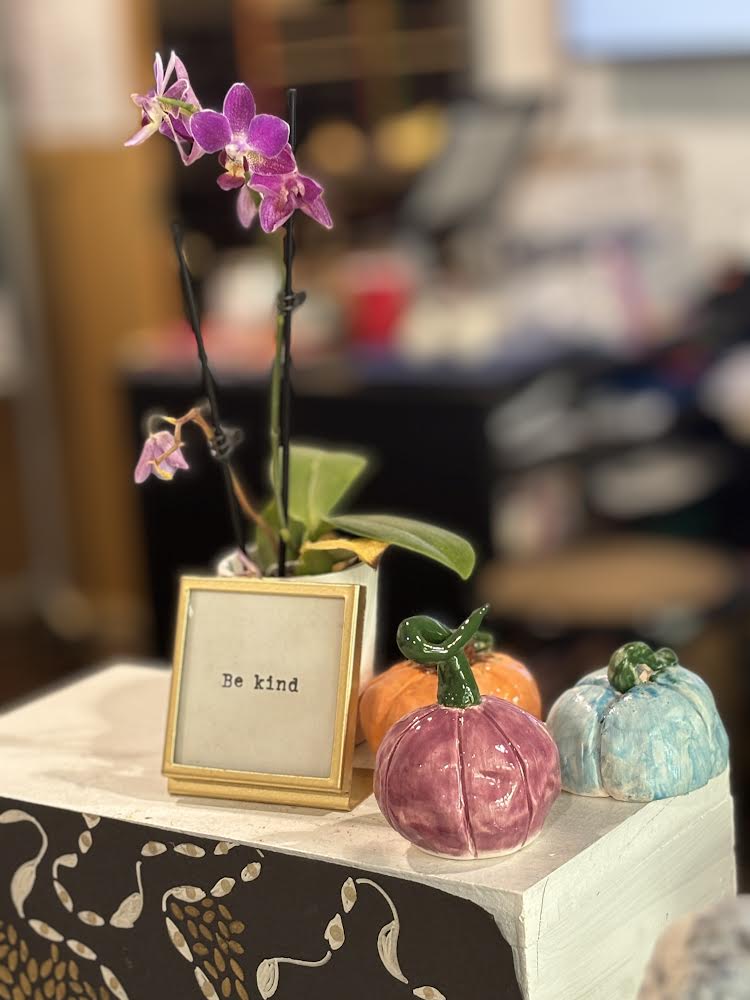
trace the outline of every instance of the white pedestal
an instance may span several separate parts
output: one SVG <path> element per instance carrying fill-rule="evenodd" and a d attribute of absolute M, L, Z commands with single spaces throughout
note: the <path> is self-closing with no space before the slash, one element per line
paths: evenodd
<path fill-rule="evenodd" d="M 561 794 L 539 839 L 517 854 L 482 862 L 450 862 L 427 855 L 411 847 L 386 825 L 372 796 L 350 814 L 169 797 L 160 769 L 169 680 L 167 672 L 131 664 L 104 669 L 0 717 L 0 798 L 152 826 L 197 837 L 236 842 L 430 886 L 476 904 L 490 914 L 513 951 L 516 975 L 527 1000 L 627 1000 L 636 996 L 643 970 L 657 935 L 674 917 L 735 893 L 732 806 L 726 772 L 692 795 L 645 804 L 633 804 Z M 496 998 L 516 996 L 500 984 Z M 405 1000 L 420 983 L 410 981 Z M 279 988 L 277 1000 L 290 995 Z M 465 1000 L 454 993 L 445 1000 Z"/>

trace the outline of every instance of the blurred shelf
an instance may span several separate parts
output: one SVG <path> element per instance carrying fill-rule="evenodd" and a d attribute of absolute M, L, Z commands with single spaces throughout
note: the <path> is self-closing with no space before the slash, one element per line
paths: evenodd
<path fill-rule="evenodd" d="M 639 535 L 622 535 L 587 542 L 561 551 L 529 560 L 493 561 L 481 573 L 478 588 L 481 600 L 490 602 L 495 616 L 565 628 L 619 628 L 653 623 L 668 615 L 704 616 L 725 606 L 737 596 L 742 586 L 743 576 L 737 560 L 719 548 L 663 537 Z"/>
<path fill-rule="evenodd" d="M 391 77 L 416 76 L 437 73 L 462 71 L 466 65 L 467 32 L 461 27 L 448 26 L 387 32 L 378 38 L 379 58 L 378 76 Z M 296 85 L 357 80 L 363 77 L 363 44 L 359 38 L 344 35 L 291 40 L 268 47 L 268 64 L 283 67 L 293 67 L 293 74 Z M 258 84 L 266 86 L 279 86 L 285 83 L 285 75 L 280 73 L 257 79 Z"/>

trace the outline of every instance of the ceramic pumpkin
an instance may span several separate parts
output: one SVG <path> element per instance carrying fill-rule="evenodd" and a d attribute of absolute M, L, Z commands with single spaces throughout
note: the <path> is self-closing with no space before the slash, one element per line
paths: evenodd
<path fill-rule="evenodd" d="M 735 1000 L 747 997 L 750 991 L 750 896 L 742 895 L 688 915 L 672 923 L 657 940 L 638 996 L 638 1000 Z"/>
<path fill-rule="evenodd" d="M 678 664 L 676 653 L 669 649 L 653 650 L 644 642 L 630 642 L 619 648 L 611 658 L 608 668 L 585 676 L 555 702 L 549 714 L 548 727 L 557 744 L 561 760 L 562 788 L 581 795 L 606 796 L 628 801 L 647 801 L 689 793 L 705 784 L 728 766 L 728 740 L 709 688 L 700 677 Z"/>
<path fill-rule="evenodd" d="M 377 751 L 387 731 L 401 718 L 414 710 L 434 703 L 437 697 L 438 673 L 435 663 L 418 663 L 410 658 L 394 665 L 371 680 L 361 694 L 359 705 L 359 722 L 363 733 L 373 751 Z M 478 632 L 464 650 L 481 695 L 493 695 L 507 700 L 537 717 L 541 717 L 541 696 L 535 679 L 523 664 L 507 655 L 494 650 L 492 636 L 486 632 Z M 451 631 L 441 625 L 446 638 Z"/>
<path fill-rule="evenodd" d="M 470 859 L 508 853 L 519 849 L 537 836 L 561 788 L 557 747 L 540 720 L 502 698 L 481 695 L 464 650 L 488 610 L 486 606 L 477 610 L 452 633 L 427 616 L 416 616 L 401 623 L 398 632 L 399 649 L 412 661 L 437 665 L 437 703 L 417 709 L 396 723 L 386 734 L 376 756 L 374 791 L 379 805 L 388 823 L 409 841 L 427 852 L 450 858 Z"/>

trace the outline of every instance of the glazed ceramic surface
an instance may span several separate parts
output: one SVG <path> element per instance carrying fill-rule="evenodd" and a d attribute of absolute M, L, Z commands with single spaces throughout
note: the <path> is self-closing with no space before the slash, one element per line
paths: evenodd
<path fill-rule="evenodd" d="M 628 801 L 646 801 L 685 794 L 702 786 L 728 766 L 728 740 L 709 688 L 700 677 L 676 663 L 676 656 L 671 664 L 654 670 L 646 669 L 632 683 L 613 676 L 612 667 L 587 675 L 557 700 L 549 714 L 548 727 L 557 744 L 560 754 L 563 789 L 579 794 L 611 797 Z"/>
<path fill-rule="evenodd" d="M 388 823 L 413 844 L 428 852 L 451 858 L 474 858 L 514 852 L 538 835 L 545 819 L 561 788 L 557 748 L 542 722 L 504 699 L 488 696 L 478 704 L 462 709 L 436 705 L 416 710 L 397 723 L 386 735 L 376 756 L 375 795 Z"/>
<path fill-rule="evenodd" d="M 387 731 L 401 718 L 418 708 L 434 704 L 437 698 L 438 680 L 436 667 L 407 660 L 396 664 L 373 679 L 363 690 L 359 706 L 359 717 L 362 730 L 372 750 L 377 751 Z M 522 663 L 501 652 L 489 651 L 476 654 L 468 651 L 472 671 L 481 695 L 493 695 L 507 700 L 536 716 L 541 717 L 541 697 L 535 679 Z"/>

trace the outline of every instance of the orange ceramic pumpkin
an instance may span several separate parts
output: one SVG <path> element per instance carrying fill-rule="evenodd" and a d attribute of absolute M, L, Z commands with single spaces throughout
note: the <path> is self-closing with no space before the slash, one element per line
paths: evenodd
<path fill-rule="evenodd" d="M 376 752 L 387 731 L 402 717 L 418 708 L 428 706 L 437 701 L 437 671 L 435 667 L 423 666 L 408 660 L 397 663 L 371 680 L 362 692 L 359 704 L 359 723 L 369 745 Z M 503 653 L 493 650 L 487 633 L 480 633 L 484 641 L 469 645 L 465 651 L 470 663 L 481 695 L 493 695 L 507 700 L 537 717 L 541 716 L 541 695 L 532 675 L 523 664 Z"/>

